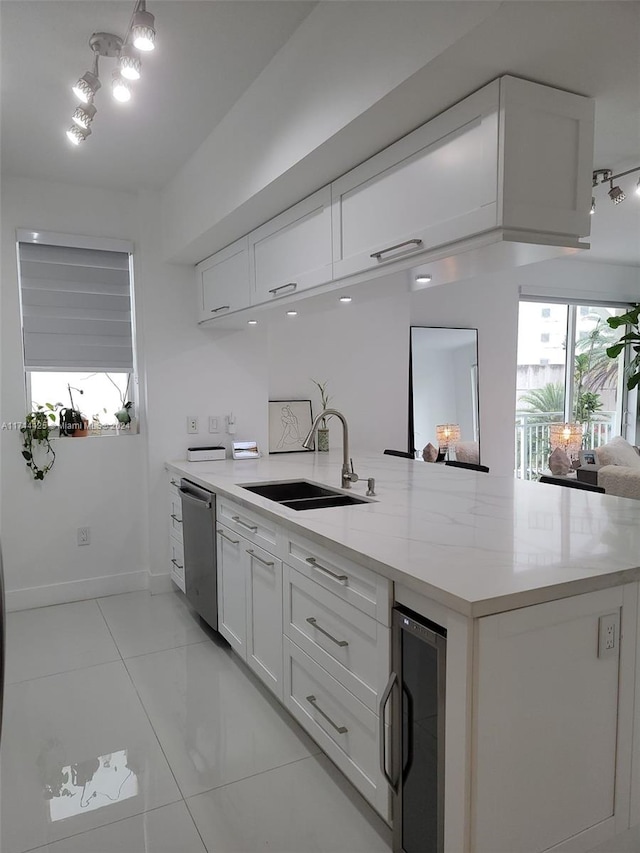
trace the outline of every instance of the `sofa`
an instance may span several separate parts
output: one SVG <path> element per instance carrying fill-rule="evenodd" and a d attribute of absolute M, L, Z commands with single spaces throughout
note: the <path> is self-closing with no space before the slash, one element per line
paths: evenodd
<path fill-rule="evenodd" d="M 596 449 L 595 453 L 599 467 L 598 472 L 598 485 L 603 487 L 608 494 L 640 500 L 640 450 L 619 436 L 614 438 L 608 443 Z"/>

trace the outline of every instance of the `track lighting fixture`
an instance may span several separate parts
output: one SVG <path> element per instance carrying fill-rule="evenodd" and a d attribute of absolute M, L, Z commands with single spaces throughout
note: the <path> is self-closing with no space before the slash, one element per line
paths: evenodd
<path fill-rule="evenodd" d="M 145 0 L 139 0 L 136 7 L 133 18 L 131 28 L 131 39 L 135 48 L 147 52 L 153 50 L 155 45 L 156 32 L 154 26 L 154 16 L 150 13 L 146 11 Z"/>
<path fill-rule="evenodd" d="M 101 87 L 98 65 L 99 57 L 108 57 L 117 59 L 117 67 L 112 74 L 112 93 L 114 98 L 120 102 L 130 101 L 132 94 L 131 82 L 140 79 L 142 66 L 139 51 L 149 51 L 154 49 L 156 36 L 154 16 L 146 10 L 145 0 L 136 0 L 134 10 L 124 38 L 112 33 L 94 32 L 88 42 L 94 55 L 93 69 L 85 73 L 72 88 L 75 95 L 81 103 L 76 109 L 72 117 L 74 124 L 66 132 L 67 137 L 74 145 L 78 145 L 91 134 L 90 128 L 97 111 L 93 103 L 96 94 Z"/>
<path fill-rule="evenodd" d="M 640 171 L 640 166 L 628 170 L 615 174 L 609 169 L 599 169 L 594 171 L 592 177 L 592 186 L 595 188 L 602 184 L 608 183 L 610 188 L 607 194 L 613 203 L 617 205 L 624 201 L 628 197 L 619 184 L 614 185 L 614 181 L 629 175 Z M 592 194 L 591 214 L 595 213 L 596 199 Z M 640 178 L 637 183 L 635 192 L 640 196 Z"/>

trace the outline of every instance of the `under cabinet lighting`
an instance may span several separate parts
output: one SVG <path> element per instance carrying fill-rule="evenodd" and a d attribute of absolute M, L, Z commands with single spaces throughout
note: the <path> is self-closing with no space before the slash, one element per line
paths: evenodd
<path fill-rule="evenodd" d="M 298 312 L 293 310 L 291 310 L 286 312 L 287 316 L 297 316 Z"/>
<path fill-rule="evenodd" d="M 338 298 L 341 303 L 348 303 L 352 302 L 352 297 L 346 296 L 343 296 Z"/>
<path fill-rule="evenodd" d="M 415 278 L 416 283 L 421 284 L 426 284 L 431 282 L 432 280 L 432 276 L 428 274 L 424 274 L 420 275 L 417 275 Z"/>
<path fill-rule="evenodd" d="M 250 320 L 246 322 L 248 322 L 248 325 L 257 325 L 258 323 L 258 321 L 256 320 Z"/>

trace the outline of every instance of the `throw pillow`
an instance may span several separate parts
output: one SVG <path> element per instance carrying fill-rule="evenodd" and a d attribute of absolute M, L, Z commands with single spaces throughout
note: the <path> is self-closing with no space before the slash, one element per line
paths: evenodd
<path fill-rule="evenodd" d="M 636 452 L 633 446 L 628 443 L 623 437 L 617 436 L 608 443 L 596 449 L 597 458 L 600 465 L 616 465 L 640 469 L 640 457 Z"/>
<path fill-rule="evenodd" d="M 432 443 L 428 443 L 424 448 L 422 452 L 422 457 L 425 462 L 436 462 L 438 455 L 438 450 Z"/>
<path fill-rule="evenodd" d="M 556 447 L 551 454 L 549 458 L 549 467 L 553 475 L 558 476 L 565 476 L 571 469 L 571 462 L 566 452 L 562 448 Z"/>

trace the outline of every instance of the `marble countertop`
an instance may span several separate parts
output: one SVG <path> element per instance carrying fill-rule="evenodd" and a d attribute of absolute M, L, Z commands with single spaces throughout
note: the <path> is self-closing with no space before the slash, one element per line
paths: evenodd
<path fill-rule="evenodd" d="M 640 579 L 640 501 L 495 476 L 379 454 L 352 452 L 356 472 L 364 479 L 353 485 L 351 494 L 365 496 L 368 476 L 376 479 L 376 502 L 354 506 L 296 511 L 246 491 L 241 485 L 277 480 L 304 479 L 336 488 L 340 484 L 341 451 L 271 455 L 258 460 L 202 462 L 171 461 L 166 469 L 278 520 L 282 525 L 330 548 L 467 616 L 481 616 L 600 589 Z"/>

